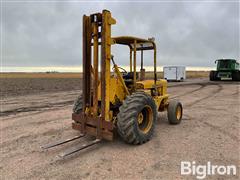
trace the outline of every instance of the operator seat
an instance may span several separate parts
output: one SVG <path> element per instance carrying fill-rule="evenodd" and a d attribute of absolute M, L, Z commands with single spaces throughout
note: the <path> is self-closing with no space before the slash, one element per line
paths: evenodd
<path fill-rule="evenodd" d="M 134 72 L 129 72 L 125 74 L 123 74 L 123 78 L 126 85 L 126 86 L 131 85 L 133 84 Z M 136 71 L 136 79 L 138 79 L 139 75 L 138 71 L 137 73 Z"/>

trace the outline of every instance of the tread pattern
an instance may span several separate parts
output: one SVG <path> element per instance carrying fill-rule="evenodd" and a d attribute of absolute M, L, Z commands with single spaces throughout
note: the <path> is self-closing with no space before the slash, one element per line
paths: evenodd
<path fill-rule="evenodd" d="M 232 72 L 232 80 L 235 81 L 240 81 L 240 71 L 234 71 L 236 72 Z"/>
<path fill-rule="evenodd" d="M 182 116 L 180 120 L 178 120 L 176 116 L 176 112 L 177 106 L 181 106 L 181 107 L 183 111 L 182 104 L 177 100 L 172 100 L 169 102 L 168 111 L 168 120 L 170 124 L 179 124 L 181 122 Z M 183 112 L 182 113 L 183 115 Z"/>
<path fill-rule="evenodd" d="M 118 132 L 125 142 L 131 144 L 142 144 L 146 142 L 151 139 L 156 121 L 157 117 L 157 108 L 155 102 L 151 96 L 143 92 L 137 92 L 129 96 L 127 96 L 122 105 L 119 109 L 119 112 L 117 116 L 117 122 Z M 147 134 L 143 134 L 139 128 L 138 129 L 137 115 L 141 112 L 145 105 L 150 105 L 148 106 L 152 107 L 153 113 L 153 124 L 151 128 Z"/>
<path fill-rule="evenodd" d="M 209 78 L 210 81 L 214 81 L 215 79 L 214 80 L 215 72 L 216 71 L 210 71 Z"/>
<path fill-rule="evenodd" d="M 82 96 L 78 96 L 74 103 L 73 107 L 72 111 L 73 109 L 73 113 L 80 113 L 82 110 Z"/>
<path fill-rule="evenodd" d="M 222 79 L 218 77 L 217 78 L 218 72 L 219 71 L 210 71 L 209 76 L 209 80 L 212 81 L 218 81 Z"/>

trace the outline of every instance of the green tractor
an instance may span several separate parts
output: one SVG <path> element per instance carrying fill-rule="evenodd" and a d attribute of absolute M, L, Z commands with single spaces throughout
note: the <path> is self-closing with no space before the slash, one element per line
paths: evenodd
<path fill-rule="evenodd" d="M 217 70 L 215 71 L 210 71 L 209 77 L 210 79 L 210 81 L 217 81 L 222 79 L 223 78 L 232 78 L 233 81 L 240 81 L 240 69 L 239 62 L 236 61 L 238 60 L 232 59 L 219 59 L 214 62 L 217 63 Z"/>

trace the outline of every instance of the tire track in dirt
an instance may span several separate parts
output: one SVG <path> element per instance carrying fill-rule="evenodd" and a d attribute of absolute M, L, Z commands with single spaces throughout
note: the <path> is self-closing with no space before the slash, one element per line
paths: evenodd
<path fill-rule="evenodd" d="M 191 107 L 196 104 L 201 102 L 212 97 L 213 97 L 213 95 L 218 93 L 223 90 L 223 88 L 221 84 L 208 84 L 211 85 L 216 85 L 217 87 L 217 89 L 209 94 L 209 95 L 206 96 L 196 100 L 192 102 L 185 105 L 185 107 Z"/>
<path fill-rule="evenodd" d="M 240 141 L 238 137 L 233 135 L 226 131 L 217 126 L 216 126 L 205 121 L 199 123 L 203 123 L 204 125 L 208 125 L 207 126 L 212 128 L 212 130 L 218 131 L 225 135 L 229 136 L 231 138 L 235 141 L 239 143 L 239 141 Z"/>
<path fill-rule="evenodd" d="M 237 142 L 238 144 L 240 141 L 239 137 L 232 134 L 227 131 L 226 132 L 223 128 L 222 130 L 221 127 L 217 126 L 205 121 L 196 121 L 199 123 L 209 127 L 213 129 L 211 130 L 217 131 L 229 137 L 233 140 Z M 194 117 L 187 115 L 189 119 L 194 119 Z"/>
<path fill-rule="evenodd" d="M 190 107 L 197 103 L 201 102 L 202 101 L 211 97 L 212 97 L 213 94 L 216 94 L 220 92 L 223 88 L 221 84 L 217 83 L 212 83 L 206 82 L 208 83 L 194 83 L 182 84 L 174 86 L 173 87 L 183 86 L 200 85 L 200 87 L 195 89 L 182 94 L 171 97 L 170 98 L 170 99 L 174 99 L 176 98 L 185 96 L 196 92 L 204 89 L 207 87 L 214 85 L 218 86 L 218 88 L 214 91 L 212 92 L 208 95 L 202 98 L 196 100 L 184 106 L 186 107 Z"/>
<path fill-rule="evenodd" d="M 231 94 L 231 96 L 238 95 L 240 94 L 240 86 L 238 87 L 236 87 L 236 91 L 235 92 Z"/>
<path fill-rule="evenodd" d="M 73 104 L 74 100 L 67 100 L 69 101 L 65 101 L 56 103 L 51 103 L 44 105 L 35 106 L 29 107 L 22 107 L 9 110 L 3 111 L 0 112 L 0 117 L 8 116 L 11 115 L 15 115 L 19 113 L 26 112 L 43 111 L 41 110 L 51 109 L 57 107 L 62 107 L 66 105 L 70 105 Z M 179 87 L 184 86 L 199 85 L 200 87 L 196 89 L 183 93 L 183 94 L 171 97 L 170 99 L 172 99 L 180 97 L 191 94 L 200 90 L 204 88 L 209 85 L 218 85 L 217 83 L 211 82 L 207 82 L 201 83 L 197 82 L 195 83 L 177 84 L 172 85 L 167 88 L 175 87 Z M 229 83 L 227 84 L 231 84 L 233 83 Z M 226 84 L 226 83 L 227 82 L 223 83 Z"/>
<path fill-rule="evenodd" d="M 8 147 L 8 149 L 10 145 L 15 144 L 17 147 L 19 143 L 22 144 L 26 144 L 26 142 L 31 142 L 29 141 L 37 140 L 38 137 L 49 136 L 47 137 L 56 136 L 59 134 L 61 134 L 67 130 L 71 130 L 71 126 L 67 126 L 62 128 L 56 129 L 50 129 L 46 131 L 39 133 L 34 134 L 30 134 L 22 135 L 14 139 L 12 139 L 8 141 L 2 142 L 0 146 L 0 147 L 2 150 L 3 151 L 5 147 Z M 16 143 L 13 143 L 14 142 Z"/>
<path fill-rule="evenodd" d="M 3 111 L 0 112 L 0 117 L 8 116 L 13 114 L 15 115 L 19 113 L 25 112 L 40 111 L 47 109 L 50 109 L 56 107 L 62 107 L 68 105 L 73 104 L 74 101 L 72 100 L 68 100 L 70 101 L 66 101 L 55 103 L 51 103 L 44 105 L 35 106 L 29 107 L 22 107 L 14 109 Z"/>
<path fill-rule="evenodd" d="M 190 107 L 196 104 L 205 100 L 213 97 L 213 95 L 218 93 L 222 91 L 223 89 L 223 88 L 222 84 L 218 83 L 219 84 L 215 83 L 210 83 L 209 85 L 216 85 L 217 87 L 217 89 L 216 90 L 212 92 L 208 95 L 204 97 L 194 101 L 184 106 L 186 107 Z M 198 122 L 207 126 L 211 128 L 216 131 L 218 131 L 223 134 L 230 137 L 230 138 L 239 143 L 239 141 L 240 141 L 238 137 L 233 135 L 230 133 L 224 130 L 217 126 L 211 124 L 205 121 L 198 121 Z M 231 95 L 237 95 L 239 93 L 237 89 L 237 92 L 235 92 Z M 189 118 L 192 119 L 192 117 L 188 115 Z M 206 88 L 207 86 L 207 85 L 205 86 Z"/>
<path fill-rule="evenodd" d="M 174 84 L 168 84 L 168 88 L 175 87 L 179 87 L 183 86 L 184 88 L 184 86 L 195 85 L 203 84 L 210 85 L 223 84 L 232 85 L 236 85 L 236 84 L 240 85 L 240 84 L 239 82 L 227 81 L 206 81 L 202 82 L 190 82 L 186 83 Z"/>
<path fill-rule="evenodd" d="M 54 107 L 54 105 L 52 108 L 48 108 L 34 111 L 21 112 L 17 113 L 17 117 L 16 115 L 15 117 L 16 114 L 11 114 L 4 116 L 2 116 L 1 121 L 13 120 L 14 118 L 18 118 L 32 116 L 40 114 L 47 111 L 52 111 L 54 112 L 62 109 L 65 108 L 70 107 L 71 109 L 73 104 L 69 104 L 69 105 L 62 106 L 58 106 Z"/>
<path fill-rule="evenodd" d="M 61 119 L 59 117 L 57 118 L 55 118 L 47 120 L 44 119 L 43 121 L 33 121 L 21 122 L 21 123 L 16 125 L 15 123 L 14 127 L 10 126 L 4 127 L 5 128 L 0 128 L 1 131 L 3 132 L 9 130 L 11 130 L 13 127 L 14 129 L 18 128 L 31 125 L 34 126 L 39 126 L 43 124 L 50 123 L 48 122 L 53 122 L 61 120 L 62 119 L 63 120 L 67 118 L 71 119 L 71 115 L 67 116 L 62 116 Z M 32 113 L 30 114 L 31 116 L 36 115 L 36 114 L 32 114 Z M 55 109 L 52 111 L 56 111 L 59 109 Z M 37 114 L 38 114 L 43 112 L 38 112 Z M 20 118 L 20 116 L 17 116 L 17 118 Z M 26 117 L 26 116 L 27 115 L 23 116 Z M 22 115 L 21 117 L 23 117 Z"/>
<path fill-rule="evenodd" d="M 186 92 L 182 94 L 170 97 L 170 99 L 172 99 L 180 97 L 191 94 L 200 90 L 206 87 L 208 85 L 199 83 L 197 84 L 195 84 L 201 86 L 193 90 Z"/>

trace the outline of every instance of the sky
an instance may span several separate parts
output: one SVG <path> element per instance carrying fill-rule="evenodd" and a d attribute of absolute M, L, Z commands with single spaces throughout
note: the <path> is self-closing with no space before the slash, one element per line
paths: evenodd
<path fill-rule="evenodd" d="M 126 35 L 144 38 L 154 37 L 157 45 L 157 60 L 159 66 L 168 65 L 178 65 L 202 67 L 215 67 L 214 60 L 221 58 L 230 58 L 239 59 L 240 55 L 239 38 L 239 1 L 173 1 L 169 2 L 165 1 L 132 1 L 126 2 L 116 1 L 112 2 L 108 1 L 86 1 L 82 2 L 72 1 L 19 1 L 21 2 L 8 0 L 1 3 L 1 66 L 4 67 L 18 68 L 45 67 L 78 67 L 82 65 L 82 17 L 84 14 L 88 15 L 96 12 L 100 12 L 104 9 L 110 10 L 117 23 L 112 26 L 112 36 L 119 36 Z M 113 45 L 112 50 L 116 63 L 123 66 L 127 66 L 129 62 L 129 52 L 128 47 Z M 152 55 L 150 51 L 144 54 L 144 65 L 149 66 L 153 65 Z"/>

